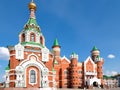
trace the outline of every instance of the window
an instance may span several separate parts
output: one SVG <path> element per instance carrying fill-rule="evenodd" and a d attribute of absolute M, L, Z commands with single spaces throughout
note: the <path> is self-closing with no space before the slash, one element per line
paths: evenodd
<path fill-rule="evenodd" d="M 18 50 L 18 56 L 22 56 L 21 55 L 22 50 Z"/>
<path fill-rule="evenodd" d="M 30 83 L 35 83 L 36 81 L 36 74 L 34 70 L 31 70 L 30 73 Z"/>
<path fill-rule="evenodd" d="M 33 42 L 35 42 L 35 34 L 33 32 L 30 37 L 32 37 L 29 39 Z"/>
<path fill-rule="evenodd" d="M 43 46 L 44 43 L 44 40 L 42 36 L 40 38 L 40 42 Z"/>
<path fill-rule="evenodd" d="M 21 37 L 21 42 L 25 42 L 25 34 L 23 33 Z"/>

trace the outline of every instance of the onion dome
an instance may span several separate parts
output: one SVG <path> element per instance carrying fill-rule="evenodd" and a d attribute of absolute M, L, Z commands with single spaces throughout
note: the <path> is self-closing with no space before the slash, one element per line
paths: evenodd
<path fill-rule="evenodd" d="M 30 10 L 32 9 L 36 10 L 36 5 L 33 1 L 33 0 L 29 3 L 29 5 L 28 6 Z"/>

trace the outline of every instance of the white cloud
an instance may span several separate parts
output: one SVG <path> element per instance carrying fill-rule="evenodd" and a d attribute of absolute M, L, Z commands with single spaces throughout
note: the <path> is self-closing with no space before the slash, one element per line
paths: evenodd
<path fill-rule="evenodd" d="M 5 47 L 0 47 L 0 60 L 9 60 L 9 52 L 7 48 Z"/>
<path fill-rule="evenodd" d="M 114 71 L 109 71 L 109 70 L 104 73 L 104 74 L 108 76 L 113 76 L 118 74 L 118 72 Z"/>
<path fill-rule="evenodd" d="M 111 54 L 110 53 L 107 57 L 111 59 L 115 58 L 115 55 Z"/>
<path fill-rule="evenodd" d="M 0 77 L 1 77 L 0 82 L 4 82 L 6 78 L 6 76 L 1 74 Z"/>

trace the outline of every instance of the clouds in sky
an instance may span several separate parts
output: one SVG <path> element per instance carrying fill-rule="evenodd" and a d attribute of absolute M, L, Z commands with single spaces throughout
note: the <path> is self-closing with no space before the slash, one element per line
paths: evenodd
<path fill-rule="evenodd" d="M 0 82 L 6 81 L 5 80 L 6 76 L 2 74 L 0 74 L 1 80 L 0 78 Z"/>
<path fill-rule="evenodd" d="M 114 59 L 115 57 L 115 55 L 111 54 L 110 53 L 107 57 L 110 59 Z"/>
<path fill-rule="evenodd" d="M 104 73 L 104 74 L 108 76 L 113 76 L 118 74 L 118 72 L 114 71 L 109 71 L 109 70 Z"/>
<path fill-rule="evenodd" d="M 9 52 L 7 48 L 5 47 L 0 47 L 0 60 L 9 60 Z"/>

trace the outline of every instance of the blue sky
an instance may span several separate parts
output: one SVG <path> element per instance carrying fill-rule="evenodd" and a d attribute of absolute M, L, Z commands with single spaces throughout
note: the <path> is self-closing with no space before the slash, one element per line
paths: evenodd
<path fill-rule="evenodd" d="M 104 59 L 104 73 L 110 75 L 118 73 L 116 72 L 120 73 L 120 63 L 119 65 L 120 59 L 120 9 L 120 0 L 34 0 L 37 5 L 37 9 L 36 14 L 37 21 L 41 28 L 41 30 L 45 38 L 46 42 L 46 45 L 50 50 L 52 46 L 55 38 L 58 38 L 59 43 L 61 46 L 61 56 L 62 56 L 66 55 L 69 59 L 69 57 L 72 52 L 76 52 L 79 56 L 79 62 L 84 61 L 89 55 L 90 57 L 90 52 L 92 49 L 94 45 L 98 48 L 100 49 L 101 55 Z M 22 30 L 29 17 L 28 3 L 32 0 L 1 0 L 0 5 L 0 32 L 1 36 L 0 41 L 0 77 L 4 77 L 4 70 L 8 63 L 8 58 L 9 56 L 6 47 L 9 45 L 14 45 L 18 43 L 18 36 L 19 34 Z"/>

